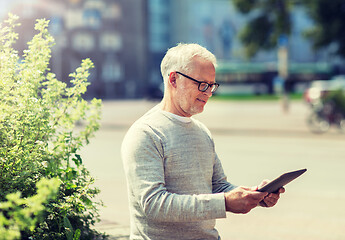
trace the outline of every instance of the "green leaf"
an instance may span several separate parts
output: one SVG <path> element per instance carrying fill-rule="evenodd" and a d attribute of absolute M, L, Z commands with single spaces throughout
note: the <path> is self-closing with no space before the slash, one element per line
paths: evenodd
<path fill-rule="evenodd" d="M 73 158 L 73 160 L 77 166 L 80 166 L 82 163 L 82 159 L 80 155 L 79 154 L 75 154 L 75 158 Z"/>
<path fill-rule="evenodd" d="M 64 217 L 63 220 L 65 230 L 66 234 L 66 236 L 67 240 L 73 240 L 74 236 L 73 238 L 73 228 L 68 218 L 66 217 Z"/>
<path fill-rule="evenodd" d="M 80 229 L 77 229 L 75 232 L 73 239 L 74 240 L 79 240 L 81 235 L 81 233 Z"/>

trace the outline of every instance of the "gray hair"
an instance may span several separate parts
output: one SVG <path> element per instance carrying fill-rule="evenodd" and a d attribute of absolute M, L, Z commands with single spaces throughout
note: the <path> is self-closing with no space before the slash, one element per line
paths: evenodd
<path fill-rule="evenodd" d="M 175 71 L 179 71 L 183 72 L 187 74 L 192 70 L 192 61 L 194 57 L 199 57 L 206 60 L 210 61 L 216 68 L 217 64 L 217 61 L 215 56 L 209 51 L 205 48 L 199 45 L 194 43 L 190 44 L 179 43 L 178 45 L 169 49 L 162 60 L 161 65 L 161 73 L 165 84 L 167 80 L 169 73 Z"/>

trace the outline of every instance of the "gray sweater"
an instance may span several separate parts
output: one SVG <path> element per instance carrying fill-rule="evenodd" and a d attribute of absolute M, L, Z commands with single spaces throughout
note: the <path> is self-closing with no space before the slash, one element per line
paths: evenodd
<path fill-rule="evenodd" d="M 215 227 L 215 218 L 226 218 L 224 192 L 232 190 L 235 186 L 227 182 L 220 162 L 215 151 L 214 142 L 208 129 L 200 122 L 192 118 L 190 122 L 182 122 L 161 110 L 157 106 L 134 123 L 127 133 L 122 144 L 122 156 L 125 172 L 127 178 L 130 210 L 131 239 L 155 239 L 159 240 L 170 239 L 218 239 L 218 233 Z"/>

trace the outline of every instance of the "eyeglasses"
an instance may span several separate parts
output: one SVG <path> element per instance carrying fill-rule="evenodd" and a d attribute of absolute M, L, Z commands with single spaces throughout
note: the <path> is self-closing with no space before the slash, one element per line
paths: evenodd
<path fill-rule="evenodd" d="M 211 93 L 214 93 L 217 89 L 219 86 L 219 84 L 217 83 L 210 84 L 206 82 L 200 81 L 197 80 L 191 77 L 180 72 L 177 71 L 175 72 L 189 79 L 198 83 L 199 83 L 198 88 L 199 91 L 204 92 L 210 87 L 211 89 Z"/>

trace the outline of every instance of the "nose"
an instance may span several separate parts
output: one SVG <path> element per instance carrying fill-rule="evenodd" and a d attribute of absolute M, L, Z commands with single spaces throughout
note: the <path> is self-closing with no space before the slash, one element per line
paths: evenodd
<path fill-rule="evenodd" d="M 208 87 L 206 91 L 203 93 L 209 97 L 210 97 L 214 94 L 211 92 L 211 87 Z"/>

